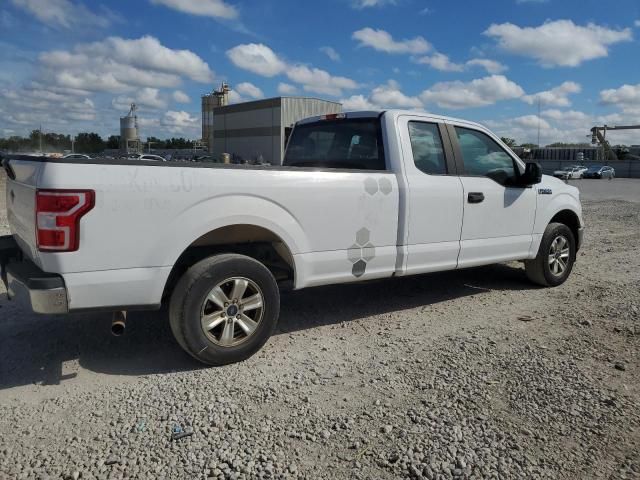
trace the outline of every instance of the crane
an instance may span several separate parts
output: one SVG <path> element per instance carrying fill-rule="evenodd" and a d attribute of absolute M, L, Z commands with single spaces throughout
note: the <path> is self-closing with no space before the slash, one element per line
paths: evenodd
<path fill-rule="evenodd" d="M 594 126 L 591 130 L 592 144 L 601 144 L 603 147 L 605 155 L 605 160 L 618 160 L 617 156 L 615 152 L 606 138 L 607 131 L 618 130 L 633 130 L 635 129 L 640 130 L 640 125 L 620 126 L 609 126 L 605 125 L 600 127 Z"/>

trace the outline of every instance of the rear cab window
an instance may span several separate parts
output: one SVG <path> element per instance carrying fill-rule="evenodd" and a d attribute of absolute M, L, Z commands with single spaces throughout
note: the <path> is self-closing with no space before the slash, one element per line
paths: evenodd
<path fill-rule="evenodd" d="M 380 122 L 378 117 L 368 117 L 364 118 L 340 118 L 328 120 L 320 120 L 315 122 L 302 124 L 295 127 L 289 140 L 284 160 L 282 165 L 293 167 L 314 167 L 385 171 L 386 167 Z"/>

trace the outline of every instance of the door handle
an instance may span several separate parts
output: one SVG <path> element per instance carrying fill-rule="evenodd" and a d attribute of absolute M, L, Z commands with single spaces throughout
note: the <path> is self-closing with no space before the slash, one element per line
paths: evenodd
<path fill-rule="evenodd" d="M 468 194 L 468 202 L 471 203 L 479 203 L 483 202 L 485 198 L 483 193 L 481 192 L 471 192 L 469 193 Z"/>

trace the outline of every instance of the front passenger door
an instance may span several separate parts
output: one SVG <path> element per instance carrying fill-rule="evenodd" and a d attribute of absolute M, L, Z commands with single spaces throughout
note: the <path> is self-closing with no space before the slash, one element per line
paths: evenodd
<path fill-rule="evenodd" d="M 531 244 L 536 205 L 536 188 L 515 186 L 515 179 L 520 175 L 519 166 L 513 157 L 486 133 L 476 129 L 449 125 L 449 131 L 453 141 L 457 165 L 463 188 L 464 202 L 463 225 L 461 235 L 461 248 L 458 267 L 466 267 L 527 258 Z"/>

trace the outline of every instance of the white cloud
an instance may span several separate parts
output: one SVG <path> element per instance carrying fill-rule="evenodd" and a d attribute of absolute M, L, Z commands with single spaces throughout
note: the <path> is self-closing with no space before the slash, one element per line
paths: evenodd
<path fill-rule="evenodd" d="M 278 93 L 282 95 L 294 95 L 298 94 L 298 90 L 295 86 L 285 83 L 280 82 L 277 88 Z"/>
<path fill-rule="evenodd" d="M 264 98 L 264 94 L 261 89 L 257 87 L 251 83 L 247 82 L 242 82 L 235 87 L 235 89 L 240 95 L 244 95 L 249 97 L 253 99 L 259 99 Z"/>
<path fill-rule="evenodd" d="M 288 67 L 286 74 L 290 80 L 303 85 L 303 89 L 307 91 L 322 94 L 337 96 L 341 95 L 343 89 L 354 89 L 359 86 L 356 82 L 346 77 L 334 76 L 323 70 L 316 68 L 312 68 L 302 65 L 297 65 Z"/>
<path fill-rule="evenodd" d="M 577 123 L 588 123 L 591 117 L 583 112 L 572 110 L 567 111 L 565 110 L 553 109 L 549 109 L 541 112 L 541 116 L 560 122 L 576 124 Z"/>
<path fill-rule="evenodd" d="M 98 15 L 90 11 L 83 5 L 79 3 L 74 3 L 68 0 L 11 0 L 15 6 L 35 16 L 38 20 L 47 25 L 59 28 L 86 27 L 99 27 L 103 28 L 109 26 L 111 22 L 108 15 L 103 14 Z"/>
<path fill-rule="evenodd" d="M 227 55 L 234 65 L 245 70 L 267 77 L 272 77 L 281 74 L 286 70 L 287 66 L 285 62 L 279 58 L 277 54 L 270 48 L 263 44 L 256 44 L 252 43 L 239 45 L 227 51 Z"/>
<path fill-rule="evenodd" d="M 575 25 L 571 20 L 557 20 L 547 22 L 537 27 L 520 27 L 511 23 L 493 24 L 483 33 L 496 39 L 501 48 L 512 53 L 536 59 L 544 67 L 562 66 L 575 67 L 588 60 L 608 56 L 608 47 L 614 44 L 632 39 L 631 29 L 614 30 L 591 23 L 584 26 Z"/>
<path fill-rule="evenodd" d="M 262 44 L 246 44 L 236 46 L 227 52 L 228 57 L 238 67 L 266 77 L 271 77 L 284 74 L 292 81 L 302 85 L 303 90 L 320 94 L 338 96 L 342 94 L 343 89 L 353 89 L 359 87 L 356 82 L 346 77 L 334 76 L 323 70 L 300 64 L 289 64 L 284 61 L 271 49 L 267 46 Z"/>
<path fill-rule="evenodd" d="M 393 54 L 412 54 L 417 55 L 427 53 L 432 47 L 423 37 L 419 36 L 412 39 L 408 39 L 397 41 L 387 32 L 383 30 L 377 30 L 367 27 L 353 33 L 352 38 L 359 41 L 359 47 L 369 47 L 382 52 Z"/>
<path fill-rule="evenodd" d="M 542 91 L 534 94 L 522 96 L 522 100 L 531 105 L 535 104 L 539 102 L 544 105 L 564 107 L 572 105 L 568 97 L 571 94 L 575 94 L 581 92 L 581 85 L 575 82 L 567 81 L 560 85 L 547 91 Z"/>
<path fill-rule="evenodd" d="M 342 103 L 344 111 L 378 110 L 377 106 L 370 102 L 368 98 L 361 94 L 357 94 L 345 99 L 340 100 L 341 104 Z"/>
<path fill-rule="evenodd" d="M 417 59 L 416 62 L 420 64 L 425 64 L 430 66 L 435 69 L 440 71 L 451 72 L 459 72 L 464 71 L 465 67 L 463 64 L 458 64 L 451 61 L 447 55 L 437 52 L 431 55 L 422 57 Z"/>
<path fill-rule="evenodd" d="M 155 88 L 150 88 L 146 87 L 141 89 L 136 92 L 135 96 L 120 96 L 113 99 L 112 104 L 113 107 L 118 110 L 125 111 L 129 110 L 131 104 L 134 103 L 140 107 L 153 110 L 166 108 L 168 103 L 166 98 L 160 94 L 159 90 Z"/>
<path fill-rule="evenodd" d="M 360 9 L 368 8 L 373 7 L 379 7 L 387 5 L 395 5 L 397 0 L 352 0 L 352 4 L 353 8 Z"/>
<path fill-rule="evenodd" d="M 400 85 L 395 80 L 390 80 L 385 84 L 374 87 L 369 96 L 358 94 L 341 100 L 344 110 L 348 111 L 369 110 L 379 110 L 389 108 L 422 109 L 424 105 L 419 98 L 407 95 L 401 91 Z"/>
<path fill-rule="evenodd" d="M 541 129 L 550 129 L 551 125 L 545 120 L 541 118 L 536 115 L 527 115 L 512 119 L 512 123 L 517 126 L 530 129 L 536 128 L 537 129 L 539 125 Z"/>
<path fill-rule="evenodd" d="M 614 89 L 608 89 L 600 91 L 600 99 L 603 104 L 612 104 L 620 106 L 627 109 L 632 106 L 640 106 L 640 82 L 639 84 L 633 85 L 625 84 L 618 88 Z"/>
<path fill-rule="evenodd" d="M 524 94 L 523 89 L 517 84 L 502 75 L 494 75 L 467 82 L 457 81 L 437 83 L 420 94 L 420 99 L 427 104 L 434 103 L 443 108 L 459 109 L 492 105 L 498 101 L 519 98 Z"/>
<path fill-rule="evenodd" d="M 150 0 L 153 4 L 166 6 L 173 9 L 181 12 L 199 16 L 206 16 L 214 18 L 230 19 L 234 19 L 238 17 L 238 12 L 235 7 L 226 3 L 222 0 Z"/>
<path fill-rule="evenodd" d="M 103 41 L 77 46 L 76 50 L 87 55 L 111 58 L 119 62 L 136 67 L 174 74 L 184 75 L 195 81 L 206 83 L 211 81 L 213 76 L 208 64 L 190 50 L 173 50 L 162 45 L 157 38 L 149 36 L 144 36 L 138 39 L 125 39 L 118 37 L 110 37 Z"/>
<path fill-rule="evenodd" d="M 180 103 L 190 103 L 191 101 L 190 97 L 184 92 L 180 90 L 177 90 L 173 92 L 172 97 L 175 102 Z"/>
<path fill-rule="evenodd" d="M 160 125 L 170 132 L 176 134 L 186 134 L 197 137 L 198 133 L 201 128 L 200 123 L 200 118 L 185 111 L 167 111 L 160 120 Z"/>
<path fill-rule="evenodd" d="M 449 72 L 462 72 L 470 69 L 474 67 L 479 67 L 483 68 L 489 73 L 494 74 L 498 74 L 507 70 L 508 68 L 502 64 L 493 60 L 481 58 L 475 58 L 464 63 L 456 63 L 450 60 L 448 56 L 439 52 L 434 52 L 434 53 L 414 59 L 415 62 L 419 64 L 429 65 L 430 67 L 440 71 Z"/>
<path fill-rule="evenodd" d="M 505 72 L 509 68 L 499 62 L 493 60 L 481 58 L 476 58 L 466 62 L 466 67 L 480 67 L 485 69 L 488 73 L 493 74 L 497 74 Z"/>
<path fill-rule="evenodd" d="M 341 59 L 340 54 L 332 47 L 328 46 L 324 46 L 319 49 L 322 53 L 323 53 L 327 55 L 332 61 L 339 62 Z"/>
<path fill-rule="evenodd" d="M 636 20 L 634 23 L 634 26 L 640 28 L 640 20 Z"/>
<path fill-rule="evenodd" d="M 85 97 L 57 91 L 37 85 L 32 87 L 16 89 L 0 89 L 0 111 L 4 111 L 3 121 L 10 124 L 26 126 L 30 128 L 34 125 L 41 124 L 47 125 L 49 129 L 61 127 L 75 121 L 95 121 L 97 112 L 94 103 L 91 99 Z"/>
<path fill-rule="evenodd" d="M 405 95 L 400 89 L 400 87 L 398 83 L 392 80 L 390 80 L 387 84 L 379 86 L 373 89 L 369 100 L 374 105 L 376 105 L 382 108 L 400 108 L 419 109 L 423 107 L 422 101 L 418 98 Z"/>
<path fill-rule="evenodd" d="M 193 52 L 186 50 L 173 50 L 164 46 L 154 37 L 145 36 L 138 39 L 125 39 L 118 37 L 111 37 L 99 42 L 76 45 L 72 51 L 51 51 L 40 54 L 39 61 L 44 70 L 43 75 L 47 82 L 62 87 L 90 91 L 122 92 L 137 87 L 166 88 L 179 86 L 182 75 L 202 83 L 211 81 L 214 75 L 207 64 Z"/>

